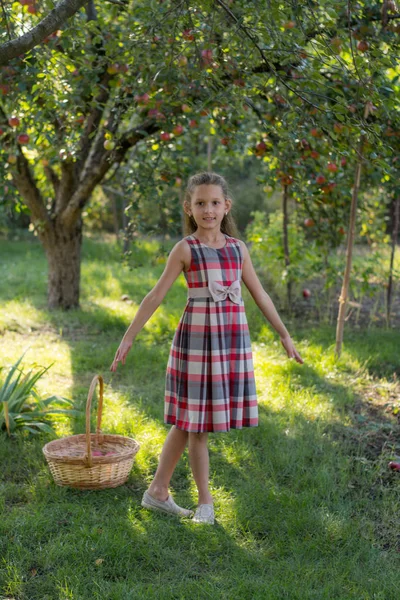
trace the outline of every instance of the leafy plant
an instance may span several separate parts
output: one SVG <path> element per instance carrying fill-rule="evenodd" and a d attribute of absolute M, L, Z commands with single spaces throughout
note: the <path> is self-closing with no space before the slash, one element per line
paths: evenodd
<path fill-rule="evenodd" d="M 59 406 L 73 406 L 73 402 L 68 399 L 55 395 L 42 399 L 35 388 L 38 381 L 51 367 L 40 367 L 36 372 L 32 369 L 26 373 L 19 366 L 24 355 L 23 354 L 10 369 L 4 381 L 0 381 L 0 430 L 6 429 L 9 435 L 19 429 L 35 434 L 42 432 L 55 434 L 54 430 L 50 425 L 47 418 L 51 415 L 58 414 L 76 415 L 80 412 L 71 408 L 66 409 Z"/>

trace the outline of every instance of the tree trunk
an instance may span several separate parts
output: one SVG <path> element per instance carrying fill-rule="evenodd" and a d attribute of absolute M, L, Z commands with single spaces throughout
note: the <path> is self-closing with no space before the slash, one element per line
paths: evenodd
<path fill-rule="evenodd" d="M 343 282 L 341 292 L 339 299 L 339 307 L 337 323 L 335 352 L 336 358 L 340 357 L 342 348 L 344 325 L 347 305 L 349 284 L 352 265 L 352 257 L 355 235 L 356 219 L 358 195 L 360 186 L 364 147 L 366 139 L 366 135 L 361 132 L 358 149 L 358 160 L 356 165 L 354 185 L 353 189 L 350 213 L 350 219 L 348 231 L 346 255 L 346 263 Z M 364 120 L 367 120 L 369 115 L 375 109 L 369 100 L 365 105 L 364 114 Z"/>
<path fill-rule="evenodd" d="M 346 255 L 346 263 L 341 292 L 339 299 L 339 309 L 337 322 L 335 355 L 338 359 L 341 354 L 345 318 L 347 306 L 349 284 L 352 265 L 352 253 L 354 244 L 356 217 L 358 194 L 360 185 L 362 162 L 362 155 L 365 139 L 362 135 L 359 146 L 359 159 L 356 166 L 354 186 L 353 189 L 350 213 L 350 221 L 348 231 Z"/>
<path fill-rule="evenodd" d="M 60 225 L 55 224 L 43 239 L 48 262 L 48 305 L 49 309 L 60 308 L 64 310 L 79 307 L 80 281 L 80 269 L 82 237 L 82 222 L 80 218 L 76 225 L 71 229 L 67 229 Z"/>

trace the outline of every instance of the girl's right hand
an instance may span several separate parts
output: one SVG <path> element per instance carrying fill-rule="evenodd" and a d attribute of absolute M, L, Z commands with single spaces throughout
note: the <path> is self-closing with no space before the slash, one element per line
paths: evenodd
<path fill-rule="evenodd" d="M 127 341 L 123 339 L 120 344 L 119 348 L 117 350 L 112 364 L 110 368 L 111 371 L 114 372 L 116 371 L 118 364 L 120 360 L 124 366 L 125 365 L 125 361 L 128 353 L 131 347 L 133 342 L 131 341 Z"/>

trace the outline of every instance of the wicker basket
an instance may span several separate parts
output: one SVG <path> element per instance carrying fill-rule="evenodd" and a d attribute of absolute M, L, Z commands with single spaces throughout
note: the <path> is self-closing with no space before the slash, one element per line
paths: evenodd
<path fill-rule="evenodd" d="M 132 467 L 134 458 L 139 448 L 139 444 L 134 439 L 123 436 L 102 434 L 100 428 L 101 424 L 103 400 L 103 377 L 95 376 L 91 383 L 88 395 L 86 409 L 86 434 L 74 435 L 49 442 L 42 449 L 48 463 L 56 484 L 62 486 L 69 486 L 82 489 L 98 489 L 113 488 L 124 484 L 128 477 Z M 100 389 L 98 407 L 96 434 L 90 434 L 90 422 L 91 400 L 98 381 Z"/>

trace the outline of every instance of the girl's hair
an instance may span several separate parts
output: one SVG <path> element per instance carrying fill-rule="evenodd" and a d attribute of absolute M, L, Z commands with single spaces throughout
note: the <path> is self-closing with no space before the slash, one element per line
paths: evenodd
<path fill-rule="evenodd" d="M 222 176 L 212 172 L 200 172 L 190 177 L 184 195 L 184 202 L 186 202 L 190 205 L 193 192 L 197 186 L 204 185 L 217 185 L 221 187 L 224 199 L 230 198 L 227 181 Z M 239 234 L 231 209 L 226 216 L 225 215 L 221 223 L 221 231 L 228 235 L 236 238 Z M 184 235 L 189 235 L 196 231 L 197 227 L 196 223 L 193 217 L 184 212 Z"/>

